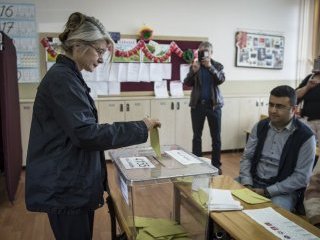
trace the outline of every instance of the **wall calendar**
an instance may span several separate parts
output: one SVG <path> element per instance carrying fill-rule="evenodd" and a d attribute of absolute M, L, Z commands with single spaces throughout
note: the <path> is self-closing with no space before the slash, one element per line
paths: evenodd
<path fill-rule="evenodd" d="M 37 27 L 36 23 L 35 4 L 4 3 L 0 3 L 0 31 L 2 31 L 6 34 L 13 39 L 14 44 L 16 48 L 17 56 L 18 80 L 20 82 L 35 82 L 39 81 L 40 74 L 39 73 L 39 49 Z"/>

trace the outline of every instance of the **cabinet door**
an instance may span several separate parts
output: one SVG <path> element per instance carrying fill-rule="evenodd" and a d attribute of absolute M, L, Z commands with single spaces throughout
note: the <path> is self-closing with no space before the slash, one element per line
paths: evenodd
<path fill-rule="evenodd" d="M 114 122 L 125 121 L 125 106 L 124 101 L 112 100 L 111 101 L 107 100 L 105 101 L 99 101 L 98 104 L 99 114 L 98 112 L 99 119 L 99 123 L 107 123 L 111 124 Z M 108 151 L 105 151 L 105 157 L 106 159 L 110 159 L 110 157 Z"/>
<path fill-rule="evenodd" d="M 26 166 L 26 159 L 28 146 L 30 130 L 32 118 L 33 108 L 33 103 L 20 103 L 20 113 L 21 127 L 22 149 L 23 153 L 22 166 Z"/>
<path fill-rule="evenodd" d="M 102 123 L 107 123 L 111 124 L 114 122 L 125 121 L 125 105 L 124 101 L 119 101 L 115 100 L 110 101 L 106 100 L 107 101 L 99 101 L 98 106 L 99 112 L 98 117 L 99 115 L 99 122 Z"/>
<path fill-rule="evenodd" d="M 151 117 L 154 118 L 159 119 L 162 125 L 159 129 L 159 131 L 160 145 L 175 144 L 175 101 L 173 100 L 162 99 L 158 99 L 156 100 L 151 100 Z"/>
<path fill-rule="evenodd" d="M 268 116 L 268 109 L 269 97 L 264 97 L 260 98 L 260 111 L 259 115 L 260 114 L 259 116 L 260 118 L 260 115 L 264 115 Z"/>
<path fill-rule="evenodd" d="M 175 102 L 176 110 L 176 119 L 175 123 L 176 135 L 176 144 L 191 152 L 192 152 L 192 140 L 193 134 L 192 127 L 190 110 L 189 103 L 189 99 L 180 99 L 182 100 L 178 100 Z"/>
<path fill-rule="evenodd" d="M 246 143 L 246 136 L 248 132 L 251 132 L 251 130 L 255 123 L 259 120 L 260 110 L 260 99 L 256 97 L 251 97 L 247 98 L 239 98 L 240 110 L 239 124 L 240 136 L 240 140 L 239 138 L 240 144 L 240 148 L 244 148 Z"/>
<path fill-rule="evenodd" d="M 150 100 L 133 100 L 131 101 L 126 101 L 125 104 L 125 120 L 128 121 L 138 121 L 143 119 L 144 117 L 149 116 L 150 116 Z"/>
<path fill-rule="evenodd" d="M 224 150 L 236 149 L 240 147 L 239 138 L 239 113 L 240 109 L 239 100 L 238 98 L 225 98 L 225 103 L 222 109 L 221 131 L 221 139 L 222 145 L 221 149 Z"/>
<path fill-rule="evenodd" d="M 143 119 L 144 117 L 149 116 L 150 116 L 150 100 L 131 100 L 125 102 L 125 120 L 128 121 L 139 121 Z M 142 144 L 142 145 L 146 146 L 150 146 L 150 139 L 149 136 L 147 142 Z"/>

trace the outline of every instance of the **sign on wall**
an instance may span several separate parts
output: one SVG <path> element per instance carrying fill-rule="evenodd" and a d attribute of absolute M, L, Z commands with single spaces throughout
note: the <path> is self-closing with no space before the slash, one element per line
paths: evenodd
<path fill-rule="evenodd" d="M 271 35 L 258 33 L 252 33 L 240 31 L 236 33 L 236 66 L 239 67 L 269 68 L 270 69 L 283 69 L 284 53 L 284 37 L 282 36 Z"/>
<path fill-rule="evenodd" d="M 39 81 L 39 48 L 37 30 L 36 24 L 35 5 L 33 4 L 0 3 L 0 30 L 7 34 L 13 41 L 16 48 L 17 55 L 18 79 L 19 82 L 32 82 Z"/>

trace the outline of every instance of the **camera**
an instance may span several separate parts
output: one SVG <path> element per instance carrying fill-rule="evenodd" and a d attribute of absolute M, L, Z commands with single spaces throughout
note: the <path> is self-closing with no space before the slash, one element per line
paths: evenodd
<path fill-rule="evenodd" d="M 312 71 L 315 73 L 320 73 L 320 55 L 318 58 L 314 59 L 314 66 Z"/>
<path fill-rule="evenodd" d="M 200 63 L 205 57 L 209 57 L 209 52 L 206 50 L 202 50 L 204 51 L 198 51 L 198 59 Z"/>

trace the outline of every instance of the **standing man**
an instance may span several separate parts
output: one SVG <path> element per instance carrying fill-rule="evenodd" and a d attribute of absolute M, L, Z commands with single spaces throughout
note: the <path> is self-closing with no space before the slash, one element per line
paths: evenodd
<path fill-rule="evenodd" d="M 222 174 L 220 156 L 221 146 L 221 108 L 223 105 L 223 99 L 218 86 L 225 81 L 225 75 L 223 71 L 223 65 L 217 62 L 212 59 L 213 53 L 212 43 L 207 42 L 203 42 L 199 45 L 198 54 L 198 60 L 193 62 L 191 66 L 188 74 L 184 81 L 185 85 L 193 87 L 192 89 L 190 101 L 192 125 L 193 131 L 193 145 L 192 150 L 195 155 L 202 156 L 202 140 L 201 140 L 205 119 L 207 116 L 212 142 L 212 157 L 211 159 L 212 165 L 219 169 L 219 174 Z"/>
<path fill-rule="evenodd" d="M 269 118 L 260 121 L 253 127 L 240 162 L 240 172 L 239 179 L 240 183 L 258 193 L 271 199 L 272 203 L 277 205 L 289 211 L 294 211 L 298 200 L 302 192 L 309 182 L 312 171 L 315 155 L 315 138 L 309 127 L 294 117 L 296 106 L 296 97 L 295 90 L 289 86 L 283 85 L 273 89 L 270 93 L 268 114 Z"/>
<path fill-rule="evenodd" d="M 320 102 L 320 55 L 315 61 L 313 73 L 308 75 L 301 83 L 296 90 L 297 98 L 298 98 L 298 102 L 302 102 L 301 116 L 306 120 L 309 126 L 313 131 L 317 138 L 318 142 L 318 147 L 320 143 L 320 108 L 319 110 Z"/>

